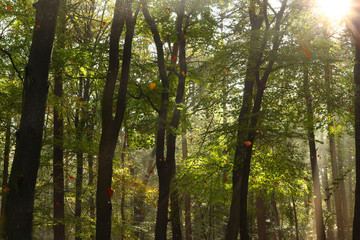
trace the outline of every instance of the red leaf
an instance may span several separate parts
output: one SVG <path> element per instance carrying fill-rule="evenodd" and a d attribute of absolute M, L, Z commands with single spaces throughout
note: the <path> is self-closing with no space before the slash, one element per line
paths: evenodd
<path fill-rule="evenodd" d="M 75 179 L 75 177 L 71 175 L 69 175 L 69 178 L 73 180 Z"/>
<path fill-rule="evenodd" d="M 151 168 L 150 173 L 153 173 L 155 171 L 152 169 Z"/>
<path fill-rule="evenodd" d="M 308 203 L 312 203 L 312 201 L 308 200 Z"/>
<path fill-rule="evenodd" d="M 106 22 L 102 22 L 102 25 L 105 26 L 106 24 Z"/>
<path fill-rule="evenodd" d="M 177 56 L 174 56 L 173 59 L 175 62 L 177 60 Z"/>
<path fill-rule="evenodd" d="M 109 188 L 108 186 L 107 191 L 110 197 L 112 197 L 114 192 L 114 191 L 110 186 Z"/>
<path fill-rule="evenodd" d="M 306 47 L 302 46 L 301 45 L 301 49 L 306 52 L 307 52 L 307 51 Z"/>
<path fill-rule="evenodd" d="M 312 54 L 311 53 L 309 50 L 306 54 L 307 58 L 308 57 Z"/>
<path fill-rule="evenodd" d="M 248 147 L 252 144 L 251 141 L 245 141 L 244 144 L 247 148 Z"/>
<path fill-rule="evenodd" d="M 7 10 L 12 10 L 13 8 L 9 6 L 6 6 Z"/>

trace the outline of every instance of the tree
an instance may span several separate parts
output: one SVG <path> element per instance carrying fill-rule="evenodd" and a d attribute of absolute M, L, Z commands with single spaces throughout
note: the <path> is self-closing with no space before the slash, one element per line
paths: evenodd
<path fill-rule="evenodd" d="M 113 166 L 112 163 L 117 140 L 124 116 L 126 105 L 126 98 L 129 75 L 132 50 L 132 42 L 134 34 L 134 30 L 139 9 L 132 16 L 132 0 L 117 0 L 115 4 L 114 16 L 111 28 L 109 56 L 109 67 L 103 94 L 102 107 L 102 131 L 99 149 L 98 177 L 96 199 L 96 239 L 101 240 L 105 240 L 110 239 L 111 233 L 111 214 L 112 210 L 111 199 L 113 192 L 111 186 Z M 126 24 L 126 32 L 122 62 L 120 81 L 120 87 L 118 91 L 116 106 L 115 111 L 115 116 L 113 116 L 113 101 L 116 82 L 119 70 L 119 41 L 125 22 Z"/>
<path fill-rule="evenodd" d="M 41 0 L 34 4 L 36 10 L 36 14 L 31 49 L 25 73 L 23 95 L 23 103 L 20 126 L 17 134 L 16 147 L 13 165 L 11 171 L 8 186 L 9 190 L 6 197 L 6 235 L 8 239 L 32 239 L 32 224 L 35 186 L 39 164 L 44 122 L 45 109 L 48 91 L 48 77 L 51 55 L 54 39 L 58 12 L 60 0 Z"/>
<path fill-rule="evenodd" d="M 249 53 L 249 58 L 247 64 L 242 103 L 238 121 L 236 147 L 233 170 L 233 187 L 232 200 L 226 234 L 226 240 L 237 239 L 239 231 L 241 238 L 245 240 L 249 239 L 249 235 L 247 215 L 247 206 L 248 184 L 250 169 L 250 164 L 253 146 L 256 135 L 256 129 L 258 126 L 258 118 L 263 96 L 267 81 L 272 71 L 276 58 L 276 53 L 279 48 L 281 39 L 280 28 L 285 10 L 287 5 L 287 1 L 282 1 L 281 8 L 273 17 L 275 21 L 274 30 L 276 32 L 273 37 L 272 48 L 269 61 L 262 76 L 260 78 L 260 67 L 263 60 L 264 50 L 267 44 L 270 25 L 269 17 L 267 13 L 268 9 L 268 4 L 266 0 L 261 4 L 257 4 L 253 0 L 250 4 L 249 15 L 250 17 L 251 31 Z M 264 22 L 266 27 L 265 34 L 261 40 L 259 34 Z M 255 85 L 257 90 L 256 94 L 253 93 Z M 255 99 L 253 105 L 253 98 Z"/>

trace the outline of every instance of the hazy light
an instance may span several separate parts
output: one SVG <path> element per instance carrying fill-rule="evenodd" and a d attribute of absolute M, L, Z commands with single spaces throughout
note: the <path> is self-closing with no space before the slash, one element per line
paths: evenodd
<path fill-rule="evenodd" d="M 350 9 L 351 0 L 316 0 L 318 1 L 319 9 L 321 12 L 323 14 L 331 20 L 339 20 L 343 18 L 349 13 Z"/>

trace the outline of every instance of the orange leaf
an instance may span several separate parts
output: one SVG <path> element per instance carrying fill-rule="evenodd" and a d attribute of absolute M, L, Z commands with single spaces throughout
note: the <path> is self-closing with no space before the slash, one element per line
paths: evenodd
<path fill-rule="evenodd" d="M 274 185 L 277 186 L 279 185 L 279 182 L 275 182 Z"/>
<path fill-rule="evenodd" d="M 308 200 L 308 203 L 312 203 L 312 201 Z"/>
<path fill-rule="evenodd" d="M 36 24 L 36 28 L 40 28 L 40 24 Z"/>
<path fill-rule="evenodd" d="M 307 51 L 306 47 L 302 46 L 301 45 L 301 49 L 306 52 L 307 52 Z"/>
<path fill-rule="evenodd" d="M 308 57 L 312 54 L 311 53 L 309 50 L 306 54 L 307 58 Z"/>
<path fill-rule="evenodd" d="M 69 178 L 72 180 L 76 179 L 75 178 L 74 176 L 70 175 L 69 174 Z"/>
<path fill-rule="evenodd" d="M 175 62 L 177 60 L 177 56 L 174 56 L 173 59 Z"/>
<path fill-rule="evenodd" d="M 150 91 L 154 90 L 156 86 L 156 83 L 152 82 L 153 83 L 150 83 L 149 87 Z"/>
<path fill-rule="evenodd" d="M 10 188 L 9 187 L 5 187 L 4 189 L 4 193 L 6 193 L 10 191 Z"/>
<path fill-rule="evenodd" d="M 251 141 L 245 141 L 244 144 L 247 148 L 248 147 L 252 144 Z"/>
<path fill-rule="evenodd" d="M 9 6 L 6 6 L 7 10 L 12 10 L 13 8 Z"/>
<path fill-rule="evenodd" d="M 106 24 L 106 22 L 102 22 L 102 25 L 105 26 Z"/>
<path fill-rule="evenodd" d="M 112 197 L 114 192 L 114 191 L 110 186 L 109 188 L 108 186 L 107 191 L 110 197 Z"/>
<path fill-rule="evenodd" d="M 228 70 L 224 69 L 223 68 L 223 72 L 226 72 Z"/>
<path fill-rule="evenodd" d="M 181 75 L 185 76 L 185 72 L 183 71 L 182 70 Z"/>

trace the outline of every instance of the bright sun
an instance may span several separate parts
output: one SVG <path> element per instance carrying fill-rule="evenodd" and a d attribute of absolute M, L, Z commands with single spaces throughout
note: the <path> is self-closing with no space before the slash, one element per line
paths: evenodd
<path fill-rule="evenodd" d="M 320 12 L 330 19 L 331 20 L 340 20 L 346 16 L 349 13 L 350 9 L 350 4 L 351 0 L 317 0 L 318 2 Z"/>

